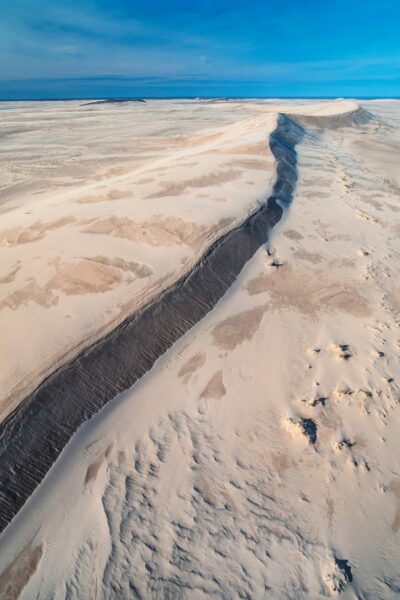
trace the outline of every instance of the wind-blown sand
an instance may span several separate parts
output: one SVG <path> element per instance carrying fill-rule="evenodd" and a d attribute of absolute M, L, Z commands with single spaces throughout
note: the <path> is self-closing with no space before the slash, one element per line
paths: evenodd
<path fill-rule="evenodd" d="M 297 149 L 298 183 L 291 206 L 266 247 L 260 247 L 223 299 L 158 360 L 151 371 L 79 429 L 44 480 L 0 538 L 0 593 L 5 597 L 40 598 L 178 597 L 325 598 L 398 598 L 399 588 L 400 474 L 397 463 L 399 448 L 399 276 L 400 184 L 397 167 L 400 144 L 400 103 L 368 102 L 360 108 L 353 102 L 319 104 L 212 105 L 224 115 L 234 111 L 239 121 L 209 133 L 196 134 L 182 149 L 167 152 L 161 163 L 168 168 L 153 182 L 142 183 L 141 201 L 124 208 L 124 199 L 77 202 L 78 192 L 40 208 L 42 216 L 22 222 L 21 208 L 9 210 L 5 251 L 21 252 L 4 276 L 7 286 L 33 267 L 33 245 L 49 243 L 37 250 L 45 267 L 40 282 L 20 279 L 31 287 L 25 302 L 14 295 L 16 306 L 3 308 L 10 338 L 19 331 L 9 315 L 21 320 L 20 335 L 13 343 L 22 348 L 22 332 L 31 331 L 27 355 L 50 339 L 45 321 L 56 338 L 46 354 L 22 362 L 31 387 L 66 349 L 58 341 L 68 330 L 70 349 L 91 339 L 173 281 L 198 258 L 213 239 L 242 220 L 271 190 L 275 175 L 272 155 L 254 152 L 275 126 L 278 112 L 285 113 L 304 129 Z M 13 407 L 22 396 L 13 391 L 15 362 L 11 344 L 3 384 Z M 79 327 L 68 329 L 60 317 L 73 299 Z M 244 148 L 253 148 L 254 160 L 265 160 L 266 171 L 243 165 L 250 157 Z M 211 182 L 197 205 L 195 188 L 188 181 Z M 85 310 L 97 312 L 90 328 L 85 326 Z M 125 189 L 134 189 L 136 175 L 128 174 Z M 238 180 L 217 177 L 241 169 Z M 37 303 L 38 285 L 49 306 Z M 202 164 L 178 169 L 178 160 Z M 116 300 L 129 303 L 114 314 Z M 63 254 L 55 267 L 51 264 L 61 247 Z M 226 166 L 227 159 L 243 164 Z M 57 220 L 75 218 L 59 226 Z M 153 282 L 169 275 L 159 286 Z"/>

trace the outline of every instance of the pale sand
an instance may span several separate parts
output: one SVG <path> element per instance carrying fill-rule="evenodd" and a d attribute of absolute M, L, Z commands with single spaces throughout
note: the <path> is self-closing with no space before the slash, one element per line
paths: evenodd
<path fill-rule="evenodd" d="M 45 377 L 83 348 L 99 338 L 189 270 L 214 240 L 243 220 L 269 196 L 274 179 L 274 161 L 268 145 L 268 138 L 277 121 L 275 112 L 260 116 L 259 110 L 244 107 L 241 112 L 220 108 L 214 117 L 199 122 L 196 105 L 182 106 L 182 110 L 194 117 L 183 126 L 170 103 L 148 103 L 145 107 L 136 105 L 127 109 L 136 126 L 130 128 L 132 139 L 128 141 L 143 156 L 143 160 L 129 159 L 122 174 L 115 174 L 115 159 L 111 155 L 112 168 L 103 170 L 102 163 L 87 173 L 88 183 L 82 184 L 78 172 L 66 188 L 62 183 L 67 176 L 68 157 L 56 157 L 58 166 L 47 190 L 36 190 L 31 196 L 18 187 L 5 196 L 0 234 L 0 332 L 2 343 L 0 350 L 0 420 L 4 419 Z M 43 111 L 50 111 L 55 126 L 62 127 L 69 113 L 82 125 L 79 141 L 98 153 L 98 139 L 86 140 L 85 135 L 93 135 L 93 126 L 83 122 L 89 108 L 68 102 L 42 106 Z M 114 128 L 104 140 L 104 151 L 110 152 L 128 136 L 121 128 L 128 127 L 125 107 L 119 114 L 111 107 L 96 109 L 98 128 L 107 128 L 112 122 Z M 14 159 L 14 169 L 19 170 L 24 191 L 33 175 L 27 168 L 27 155 L 20 152 L 21 158 Z M 5 113 L 4 130 L 14 114 L 22 115 L 18 105 Z M 32 126 L 29 104 L 22 112 L 25 126 Z M 157 117 L 159 130 L 163 131 L 167 117 L 172 134 L 166 138 L 157 131 Z M 37 166 L 48 152 L 45 139 L 43 148 L 36 148 L 44 157 L 33 161 Z M 197 132 L 211 123 L 215 122 L 214 129 Z M 71 127 L 64 131 L 65 141 L 69 139 Z M 152 118 L 154 122 L 149 133 L 148 122 Z M 230 124 L 215 127 L 224 120 Z M 9 151 L 16 150 L 9 140 Z M 144 115 L 145 126 L 138 119 Z"/>
<path fill-rule="evenodd" d="M 400 113 L 400 103 L 368 103 L 364 107 L 394 129 L 376 123 L 330 130 L 305 138 L 298 148 L 299 184 L 288 216 L 274 234 L 268 253 L 261 247 L 223 300 L 156 363 L 152 371 L 131 389 L 120 395 L 76 434 L 42 484 L 0 538 L 0 574 L 5 582 L 20 563 L 22 598 L 64 598 L 68 589 L 72 598 L 143 597 L 175 597 L 330 598 L 355 598 L 396 599 L 399 592 L 400 473 L 398 467 L 400 419 L 398 369 L 400 355 L 399 320 L 399 180 L 394 161 L 382 159 L 381 146 L 397 151 L 400 135 L 394 127 Z M 30 570 L 21 554 L 37 548 Z M 332 106 L 323 111 L 331 116 Z M 379 206 L 365 200 L 379 200 Z"/>

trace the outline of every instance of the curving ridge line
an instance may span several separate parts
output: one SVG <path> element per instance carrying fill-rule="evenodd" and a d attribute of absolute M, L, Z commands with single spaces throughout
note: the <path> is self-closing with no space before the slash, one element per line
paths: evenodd
<path fill-rule="evenodd" d="M 276 162 L 276 179 L 272 194 L 264 205 L 238 227 L 224 235 L 211 246 L 192 270 L 148 305 L 129 317 L 113 331 L 77 356 L 41 383 L 0 426 L 0 532 L 5 529 L 40 483 L 78 428 L 118 394 L 128 389 L 152 368 L 157 359 L 216 305 L 233 283 L 245 264 L 268 239 L 269 232 L 280 220 L 286 207 L 290 205 L 297 180 L 296 145 L 300 142 L 305 132 L 302 126 L 294 121 L 291 115 L 279 114 L 276 129 L 270 135 L 269 143 Z"/>
<path fill-rule="evenodd" d="M 340 127 L 365 125 L 372 120 L 376 120 L 370 112 L 354 103 L 354 109 L 352 110 L 341 113 L 323 114 L 313 114 L 285 113 L 288 118 L 294 119 L 300 124 L 304 126 L 309 126 L 326 129 L 335 129 Z"/>

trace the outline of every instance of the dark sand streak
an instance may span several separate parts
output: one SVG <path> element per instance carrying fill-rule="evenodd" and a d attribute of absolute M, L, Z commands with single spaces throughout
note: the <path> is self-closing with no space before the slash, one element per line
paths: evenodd
<path fill-rule="evenodd" d="M 225 235 L 212 245 L 193 270 L 146 307 L 128 318 L 116 329 L 45 380 L 0 426 L 0 531 L 6 527 L 37 487 L 78 428 L 112 399 L 135 384 L 173 344 L 210 311 L 228 290 L 246 263 L 267 240 L 270 229 L 281 219 L 284 208 L 290 204 L 297 179 L 297 172 L 295 147 L 303 135 L 302 128 L 282 114 L 270 139 L 270 146 L 276 160 L 277 176 L 272 195 L 266 203 L 240 226 Z"/>

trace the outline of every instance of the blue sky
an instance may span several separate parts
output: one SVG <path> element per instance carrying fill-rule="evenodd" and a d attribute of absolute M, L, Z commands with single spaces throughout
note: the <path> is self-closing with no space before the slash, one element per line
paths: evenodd
<path fill-rule="evenodd" d="M 157 97 L 176 96 L 263 96 L 267 97 L 382 96 L 400 96 L 400 0 L 141 0 L 0 0 L 0 99 L 140 96 Z"/>

